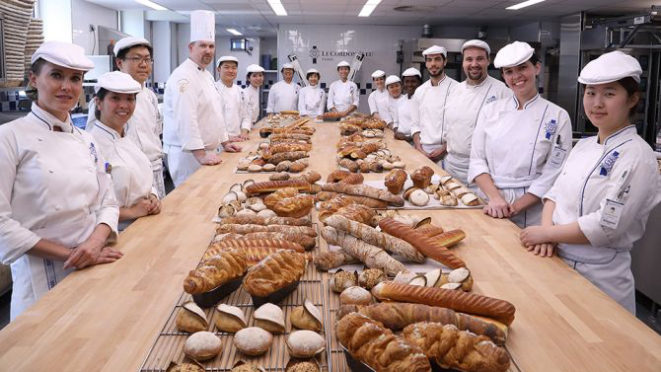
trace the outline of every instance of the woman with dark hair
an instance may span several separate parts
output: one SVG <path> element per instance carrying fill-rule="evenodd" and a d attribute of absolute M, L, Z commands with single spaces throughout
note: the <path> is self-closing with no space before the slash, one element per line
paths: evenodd
<path fill-rule="evenodd" d="M 10 316 L 13 320 L 75 269 L 82 269 L 88 266 L 112 262 L 120 258 L 123 254 L 107 246 L 116 240 L 118 216 L 119 212 L 103 157 L 99 152 L 97 143 L 91 135 L 73 126 L 69 112 L 75 106 L 82 91 L 83 74 L 93 68 L 93 64 L 84 54 L 83 48 L 69 43 L 57 42 L 46 42 L 32 55 L 29 82 L 34 91 L 31 111 L 27 116 L 0 126 L 0 238 L 0 261 L 11 265 L 13 284 Z"/>
<path fill-rule="evenodd" d="M 320 88 L 319 84 L 320 78 L 320 74 L 318 70 L 314 69 L 309 69 L 306 74 L 306 78 L 309 84 L 299 91 L 298 110 L 301 116 L 308 116 L 314 118 L 323 115 L 326 101 L 325 99 L 326 95 L 324 90 Z"/>
<path fill-rule="evenodd" d="M 527 228 L 521 234 L 521 241 L 527 249 L 541 256 L 552 256 L 556 250 L 562 259 L 630 312 L 635 314 L 635 291 L 630 252 L 634 242 L 642 236 L 651 210 L 661 201 L 661 180 L 658 174 L 656 159 L 651 148 L 638 134 L 629 119 L 635 112 L 639 99 L 638 87 L 642 71 L 638 60 L 619 51 L 615 51 L 603 55 L 586 65 L 577 81 L 585 85 L 583 104 L 586 115 L 599 130 L 597 136 L 580 140 L 570 154 L 560 176 L 546 195 L 541 226 Z"/>
<path fill-rule="evenodd" d="M 254 125 L 259 119 L 261 113 L 260 104 L 259 90 L 264 81 L 264 68 L 255 64 L 251 64 L 246 69 L 247 74 L 246 77 L 246 86 L 243 90 L 244 94 L 251 112 L 251 120 Z"/>
<path fill-rule="evenodd" d="M 538 92 L 536 78 L 541 72 L 541 66 L 532 47 L 526 43 L 516 41 L 502 48 L 495 57 L 494 65 L 501 70 L 507 84 L 514 93 L 513 98 L 498 100 L 484 107 L 480 113 L 472 140 L 470 161 L 468 173 L 468 183 L 477 183 L 479 196 L 489 202 L 484 208 L 485 213 L 496 218 L 509 218 L 521 228 L 540 224 L 542 208 L 541 199 L 546 194 L 559 174 L 572 143 L 572 131 L 569 116 L 565 110 L 541 97 Z"/>

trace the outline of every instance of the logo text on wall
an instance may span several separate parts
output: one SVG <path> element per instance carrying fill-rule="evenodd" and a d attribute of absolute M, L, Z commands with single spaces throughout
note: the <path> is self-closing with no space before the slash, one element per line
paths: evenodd
<path fill-rule="evenodd" d="M 321 50 L 315 45 L 310 49 L 309 56 L 312 60 L 312 64 L 317 64 L 319 60 L 324 61 L 334 61 L 336 57 L 353 57 L 359 54 L 364 54 L 365 57 L 369 57 L 373 56 L 374 51 L 339 51 Z"/>

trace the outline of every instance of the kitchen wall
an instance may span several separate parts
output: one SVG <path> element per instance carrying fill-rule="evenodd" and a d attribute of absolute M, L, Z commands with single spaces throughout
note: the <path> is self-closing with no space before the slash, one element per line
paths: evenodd
<path fill-rule="evenodd" d="M 248 45 L 254 47 L 250 55 L 245 51 L 231 51 L 231 37 L 220 37 L 216 36 L 216 56 L 215 61 L 217 61 L 221 56 L 228 55 L 236 57 L 239 61 L 237 79 L 236 83 L 239 85 L 244 85 L 246 76 L 246 67 L 251 64 L 261 64 L 260 57 L 261 54 L 260 49 L 260 38 L 248 38 Z M 217 62 L 214 62 L 214 67 L 215 67 Z M 220 77 L 216 76 L 216 80 Z"/>
<path fill-rule="evenodd" d="M 86 54 L 107 54 L 107 45 L 98 45 L 98 26 L 103 26 L 114 29 L 118 29 L 118 15 L 116 10 L 111 9 L 81 0 L 71 0 L 72 42 L 81 46 L 85 49 Z M 96 31 L 90 31 L 90 24 L 94 27 Z"/>

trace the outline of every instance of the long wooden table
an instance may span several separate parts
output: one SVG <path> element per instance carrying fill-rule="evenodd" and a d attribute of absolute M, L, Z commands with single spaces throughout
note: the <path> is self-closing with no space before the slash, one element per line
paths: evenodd
<path fill-rule="evenodd" d="M 118 247 L 126 255 L 114 264 L 97 266 L 74 273 L 61 282 L 35 305 L 0 332 L 0 371 L 137 371 L 181 294 L 183 280 L 189 270 L 196 265 L 214 233 L 215 225 L 210 221 L 216 213 L 222 196 L 233 183 L 247 179 L 266 180 L 267 174 L 234 174 L 234 168 L 241 154 L 223 154 L 224 162 L 218 166 L 202 168 L 185 183 L 166 197 L 160 215 L 141 218 L 120 235 Z M 577 371 L 661 371 L 661 337 L 557 258 L 539 258 L 522 248 L 518 238 L 520 230 L 509 221 L 489 218 L 479 210 L 410 211 L 433 217 L 434 222 L 448 229 L 463 228 L 468 238 L 454 250 L 471 268 L 475 281 L 474 291 L 512 302 L 518 310 L 507 341 L 508 349 L 521 371 Z M 313 124 L 318 129 L 313 138 L 314 148 L 309 167 L 325 176 L 336 168 L 334 147 L 340 137 L 336 123 Z M 409 172 L 421 165 L 431 165 L 439 174 L 444 172 L 404 142 L 392 140 L 392 132 L 388 132 L 386 140 L 390 149 L 405 161 Z M 254 150 L 261 139 L 253 132 L 252 140 L 243 144 L 244 152 Z M 366 180 L 382 179 L 385 174 L 367 174 Z"/>

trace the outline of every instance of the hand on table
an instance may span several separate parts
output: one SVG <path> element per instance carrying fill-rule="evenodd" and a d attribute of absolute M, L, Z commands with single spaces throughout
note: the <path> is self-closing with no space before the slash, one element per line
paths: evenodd
<path fill-rule="evenodd" d="M 149 198 L 150 206 L 148 213 L 148 214 L 152 215 L 159 214 L 161 210 L 161 203 L 157 196 L 153 194 L 150 194 Z"/>
<path fill-rule="evenodd" d="M 198 160 L 201 165 L 207 165 L 211 166 L 220 164 L 222 161 L 221 157 L 218 154 L 214 153 L 208 153 Z"/>
<path fill-rule="evenodd" d="M 89 238 L 72 250 L 68 258 L 64 264 L 64 269 L 74 268 L 77 269 L 81 269 L 95 264 L 98 260 L 105 243 L 105 240 L 96 239 L 93 234 Z"/>
<path fill-rule="evenodd" d="M 549 243 L 545 243 L 543 244 L 539 244 L 534 246 L 526 247 L 527 250 L 535 254 L 536 255 L 543 257 L 551 257 L 554 255 L 555 249 L 555 245 Z"/>
<path fill-rule="evenodd" d="M 511 206 L 501 197 L 495 198 L 490 199 L 487 205 L 483 208 L 483 212 L 488 215 L 495 218 L 507 218 L 511 216 Z"/>
<path fill-rule="evenodd" d="M 551 240 L 548 235 L 548 228 L 541 226 L 531 226 L 526 228 L 521 232 L 520 237 L 522 244 L 526 247 L 533 247 L 539 245 L 545 244 L 550 242 Z"/>
<path fill-rule="evenodd" d="M 238 137 L 239 137 L 240 141 L 246 141 L 250 139 L 250 134 L 248 130 L 243 129 Z"/>
<path fill-rule="evenodd" d="M 242 149 L 241 147 L 231 142 L 230 142 L 223 144 L 223 146 L 224 150 L 230 153 L 240 152 Z"/>

